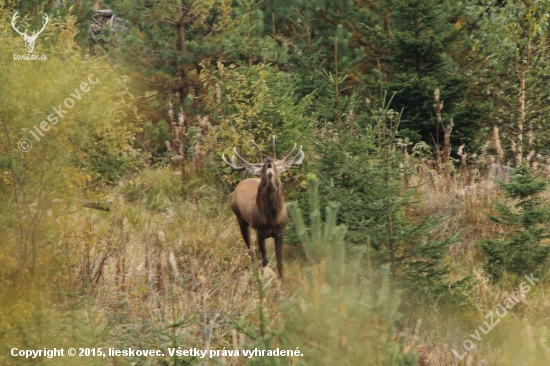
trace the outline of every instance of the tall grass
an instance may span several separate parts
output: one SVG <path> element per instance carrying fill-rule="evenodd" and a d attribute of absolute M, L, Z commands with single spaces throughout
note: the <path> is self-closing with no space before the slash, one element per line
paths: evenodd
<path fill-rule="evenodd" d="M 35 362 L 9 356 L 9 348 L 96 347 L 166 349 L 170 347 L 209 349 L 246 349 L 257 344 L 257 335 L 272 335 L 272 348 L 279 344 L 276 334 L 284 322 L 279 309 L 282 299 L 291 300 L 308 284 L 304 271 L 305 257 L 299 246 L 285 246 L 284 258 L 287 275 L 282 285 L 271 270 L 265 270 L 261 282 L 254 276 L 248 254 L 229 206 L 230 197 L 217 176 L 188 170 L 186 183 L 182 184 L 180 175 L 169 167 L 147 169 L 122 181 L 108 193 L 113 203 L 110 213 L 75 206 L 72 216 L 59 217 L 66 231 L 54 245 L 54 258 L 45 264 L 51 267 L 45 282 L 32 285 L 26 297 L 0 305 L 0 365 L 17 365 Z M 417 350 L 420 365 L 546 365 L 550 356 L 548 345 L 550 323 L 545 312 L 550 303 L 546 295 L 547 282 L 543 281 L 460 361 L 451 353 L 484 321 L 483 316 L 517 288 L 517 278 L 507 277 L 492 286 L 481 269 L 481 260 L 474 244 L 479 238 L 494 236 L 499 230 L 485 216 L 500 193 L 494 186 L 483 184 L 465 189 L 464 180 L 457 176 L 444 193 L 441 176 L 433 175 L 433 182 L 421 175 L 418 191 L 419 202 L 410 215 L 446 214 L 436 235 L 440 236 L 461 234 L 461 240 L 451 247 L 447 260 L 456 270 L 456 278 L 472 273 L 476 281 L 464 304 L 448 305 L 418 294 L 404 302 L 417 304 L 402 310 L 404 317 L 395 323 L 396 329 L 407 337 L 406 346 Z M 149 364 L 178 365 L 188 363 L 241 365 L 248 362 L 243 356 L 208 360 L 168 357 L 159 358 L 116 358 L 101 360 L 88 357 L 79 359 L 80 364 L 114 365 Z M 75 364 L 68 358 L 40 359 L 44 365 Z M 268 243 L 268 255 L 273 263 L 273 246 Z"/>

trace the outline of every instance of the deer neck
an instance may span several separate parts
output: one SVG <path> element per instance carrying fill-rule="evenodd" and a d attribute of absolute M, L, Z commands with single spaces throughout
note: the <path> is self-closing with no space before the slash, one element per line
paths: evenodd
<path fill-rule="evenodd" d="M 280 223 L 283 217 L 283 211 L 285 207 L 285 197 L 283 185 L 277 177 L 273 179 L 262 179 L 259 187 L 256 201 L 259 212 L 265 225 L 274 226 Z"/>

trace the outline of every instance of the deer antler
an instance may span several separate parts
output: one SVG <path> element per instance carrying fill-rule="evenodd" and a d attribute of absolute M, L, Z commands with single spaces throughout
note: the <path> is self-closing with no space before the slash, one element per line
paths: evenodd
<path fill-rule="evenodd" d="M 263 156 L 260 148 L 255 142 L 253 138 L 252 142 L 254 146 L 255 146 L 259 153 L 260 158 L 260 162 L 263 162 Z"/>
<path fill-rule="evenodd" d="M 300 147 L 298 151 L 295 155 L 291 157 L 297 146 L 295 142 L 293 149 L 287 154 L 283 160 L 277 160 L 276 163 L 282 171 L 284 171 L 290 169 L 292 165 L 301 165 L 304 159 L 305 155 L 303 151 L 302 150 L 302 145 L 300 145 Z"/>
<path fill-rule="evenodd" d="M 276 160 L 276 154 L 275 143 L 276 137 L 277 136 L 273 135 L 272 140 L 272 144 L 274 159 L 275 160 L 280 164 L 285 164 L 289 159 L 289 158 L 295 150 L 297 146 L 296 142 L 293 147 L 292 150 L 282 159 L 284 160 Z M 293 163 L 297 165 L 298 165 L 302 163 L 305 154 L 303 153 L 302 149 L 302 145 L 300 145 L 300 149 L 297 153 L 291 160 L 297 160 Z M 297 161 L 298 156 L 300 156 L 300 157 Z"/>
<path fill-rule="evenodd" d="M 247 161 L 242 157 L 238 153 L 234 146 L 233 151 L 234 155 L 231 160 L 231 164 L 225 157 L 225 155 L 222 155 L 222 159 L 228 166 L 232 168 L 232 171 L 241 171 L 246 169 L 250 174 L 258 175 L 264 162 L 255 163 L 251 163 Z M 239 167 L 236 164 L 235 160 L 235 156 L 240 160 L 243 165 Z M 253 141 L 252 141 L 254 145 L 258 150 L 260 154 L 260 158 L 263 158 L 259 146 Z"/>
<path fill-rule="evenodd" d="M 295 156 L 291 159 L 289 161 L 290 163 L 291 161 L 293 165 L 298 165 L 302 164 L 303 160 L 304 160 L 305 154 L 302 150 L 302 145 L 300 145 L 300 147 L 298 151 Z M 284 161 L 287 161 L 288 158 L 295 149 L 296 147 L 296 143 L 292 151 L 288 155 L 285 159 Z"/>
<path fill-rule="evenodd" d="M 12 18 L 12 23 L 11 23 L 13 28 L 16 32 L 22 36 L 27 36 L 26 31 L 26 29 L 24 33 L 23 33 L 19 31 L 19 27 L 17 26 L 16 28 L 16 23 L 15 25 L 16 20 L 19 16 L 18 15 L 18 11 L 16 11 Z"/>
<path fill-rule="evenodd" d="M 45 23 L 44 23 L 42 28 L 37 34 L 35 30 L 33 33 L 33 36 L 31 37 L 36 37 L 40 34 L 42 33 L 42 32 L 45 28 L 49 21 L 49 18 L 47 14 L 44 15 L 45 21 Z M 34 34 L 36 33 L 36 35 Z"/>
<path fill-rule="evenodd" d="M 233 152 L 238 159 L 244 164 L 252 167 L 261 167 L 263 163 L 264 162 L 255 163 L 251 163 L 247 161 L 242 157 L 239 155 L 235 147 L 233 148 Z"/>
<path fill-rule="evenodd" d="M 286 162 L 292 153 L 293 153 L 297 146 L 297 144 L 295 143 L 293 148 L 285 157 L 285 158 L 281 161 Z M 301 147 L 300 145 L 300 149 L 301 151 Z"/>
<path fill-rule="evenodd" d="M 230 167 L 232 168 L 232 171 L 241 171 L 246 169 L 244 166 L 238 167 L 236 165 L 235 159 L 234 155 L 231 159 L 231 163 L 226 159 L 224 153 L 222 156 L 222 160 Z"/>

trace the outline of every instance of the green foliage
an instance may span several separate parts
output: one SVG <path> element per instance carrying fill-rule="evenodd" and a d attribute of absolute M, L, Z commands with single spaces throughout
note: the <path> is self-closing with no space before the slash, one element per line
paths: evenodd
<path fill-rule="evenodd" d="M 275 70 L 272 66 L 264 64 L 254 65 L 250 68 L 233 65 L 226 67 L 220 62 L 215 70 L 204 71 L 203 79 L 214 85 L 211 89 L 211 116 L 218 121 L 214 134 L 215 138 L 231 146 L 238 146 L 249 145 L 252 136 L 260 146 L 267 148 L 271 140 L 271 135 L 276 134 L 281 141 L 279 148 L 286 149 L 293 145 L 292 138 L 309 130 L 308 121 L 303 118 L 305 110 L 310 106 L 311 98 L 307 98 L 297 101 L 294 95 L 294 86 L 290 75 Z M 253 146 L 247 147 L 253 152 Z"/>
<path fill-rule="evenodd" d="M 108 353 L 108 347 L 112 347 L 108 340 L 112 326 L 111 319 L 107 319 L 108 314 L 95 312 L 91 304 L 94 299 L 87 297 L 81 297 L 74 293 L 63 293 L 63 303 L 69 305 L 53 307 L 36 291 L 29 301 L 22 301 L 12 308 L 0 307 L 0 325 L 2 329 L 0 333 L 0 363 L 7 365 L 31 365 L 39 360 L 42 365 L 74 365 L 74 359 L 67 356 L 67 350 L 71 347 L 75 347 L 79 353 L 79 348 L 96 348 L 96 352 Z M 22 345 L 31 349 L 65 350 L 64 357 L 38 357 L 34 359 L 22 357 L 12 357 L 10 352 L 13 347 L 23 349 Z M 95 356 L 83 357 L 79 364 L 88 366 L 105 364 L 103 357 Z"/>
<path fill-rule="evenodd" d="M 362 274 L 361 261 L 365 251 L 364 247 L 355 250 L 349 261 L 346 261 L 344 237 L 346 227 L 336 224 L 335 218 L 338 205 L 332 204 L 327 207 L 327 221 L 323 223 L 319 216 L 318 182 L 314 175 L 310 175 L 307 182 L 310 198 L 311 234 L 308 235 L 301 216 L 301 211 L 294 205 L 289 205 L 290 212 L 297 226 L 304 245 L 305 254 L 316 263 L 306 270 L 307 283 L 297 299 L 281 308 L 285 322 L 281 335 L 282 344 L 292 348 L 297 347 L 304 356 L 296 359 L 298 364 L 309 365 L 416 365 L 417 359 L 415 352 L 405 352 L 405 337 L 395 340 L 396 331 L 392 325 L 401 316 L 398 310 L 400 303 L 400 292 L 391 289 L 389 266 L 382 267 L 378 290 L 371 270 L 367 279 Z"/>
<path fill-rule="evenodd" d="M 127 200 L 131 202 L 140 202 L 142 206 L 152 210 L 169 210 L 173 209 L 173 201 L 181 196 L 181 178 L 175 175 L 171 169 L 156 168 L 155 170 L 146 169 L 141 172 L 130 180 L 125 183 L 121 190 L 124 194 Z"/>
<path fill-rule="evenodd" d="M 499 182 L 499 186 L 505 191 L 508 198 L 518 202 L 511 206 L 501 201 L 495 204 L 495 209 L 499 215 L 488 217 L 493 221 L 504 227 L 512 228 L 512 232 L 497 239 L 484 240 L 479 243 L 482 252 L 486 257 L 484 266 L 486 271 L 491 275 L 494 281 L 498 280 L 505 270 L 521 276 L 531 273 L 536 270 L 547 261 L 550 250 L 550 246 L 540 243 L 544 240 L 550 238 L 550 231 L 548 225 L 550 218 L 550 206 L 540 196 L 546 189 L 548 184 L 543 178 L 536 176 L 531 168 L 523 165 L 514 172 L 513 181 L 509 183 Z"/>
<path fill-rule="evenodd" d="M 370 5 L 366 3 L 360 3 L 350 0 L 335 1 L 323 0 L 265 0 L 263 4 L 265 9 L 265 18 L 264 22 L 267 34 L 275 34 L 278 42 L 290 46 L 291 58 L 285 68 L 291 68 L 296 78 L 300 80 L 298 84 L 298 95 L 310 95 L 314 90 L 320 100 L 329 100 L 333 91 L 326 77 L 328 73 L 335 74 L 336 67 L 342 71 L 340 76 L 344 76 L 349 73 L 344 87 L 351 87 L 343 96 L 348 96 L 358 89 L 365 93 L 366 91 L 360 79 L 363 72 L 372 66 L 372 58 L 375 54 L 372 49 L 370 40 L 366 42 L 362 39 L 364 24 L 371 24 L 376 21 L 377 16 Z M 335 117 L 333 108 L 326 117 L 322 115 L 321 119 Z M 337 37 L 338 58 L 334 54 L 335 46 L 333 41 Z"/>
<path fill-rule="evenodd" d="M 316 157 L 311 165 L 313 170 L 319 177 L 322 204 L 332 201 L 340 202 L 342 209 L 338 211 L 338 222 L 347 226 L 346 242 L 355 245 L 363 245 L 369 240 L 376 252 L 374 259 L 392 265 L 392 273 L 407 284 L 407 288 L 412 291 L 419 289 L 448 292 L 455 284 L 449 288 L 448 276 L 451 270 L 446 255 L 449 246 L 457 239 L 453 236 L 441 238 L 436 235 L 440 218 L 411 216 L 418 199 L 417 188 L 408 184 L 419 161 L 416 156 L 403 152 L 409 143 L 398 137 L 399 114 L 387 108 L 389 101 L 382 108 L 350 118 L 344 118 L 342 134 L 336 138 L 319 136 L 315 142 Z M 421 153 L 423 144 L 412 148 L 416 155 Z M 364 128 L 357 121 L 369 122 Z"/>
<path fill-rule="evenodd" d="M 135 99 L 128 92 L 128 79 L 120 75 L 102 59 L 84 57 L 74 43 L 75 17 L 66 18 L 52 18 L 40 39 L 56 38 L 57 43 L 37 44 L 36 52 L 47 55 L 47 61 L 16 61 L 6 55 L 20 54 L 22 49 L 19 38 L 13 38 L 11 28 L 0 28 L 0 41 L 2 45 L 0 64 L 0 159 L 9 173 L 0 177 L 0 202 L 7 203 L 0 217 L 0 225 L 6 234 L 0 244 L 0 270 L 9 280 L 0 287 L 0 297 L 17 297 L 26 293 L 27 286 L 34 282 L 42 283 L 61 270 L 55 265 L 49 266 L 63 248 L 59 246 L 64 228 L 70 224 L 58 218 L 72 215 L 76 202 L 85 198 L 102 199 L 106 194 L 105 189 L 126 173 L 141 165 L 140 155 L 133 147 L 134 137 L 140 130 L 141 118 L 134 105 Z M 32 146 L 29 151 L 22 152 L 21 139 L 28 139 Z M 0 18 L 5 19 L 10 15 L 7 9 L 0 9 Z M 53 37 L 53 31 L 61 33 L 60 37 Z"/>
<path fill-rule="evenodd" d="M 159 145 L 165 144 L 165 141 L 171 141 L 171 135 L 170 126 L 165 120 L 161 120 L 156 124 L 154 125 L 150 122 L 145 123 L 144 128 L 144 133 L 146 140 L 155 142 Z"/>
<path fill-rule="evenodd" d="M 466 4 L 470 15 L 476 22 L 476 26 L 472 33 L 472 51 L 479 53 L 479 69 L 477 78 L 486 100 L 487 120 L 499 127 L 506 156 L 518 166 L 531 163 L 536 151 L 546 150 L 550 137 L 547 132 L 550 121 L 548 113 L 548 101 L 549 94 L 547 86 L 550 80 L 550 49 L 546 40 L 550 35 L 549 17 L 550 3 L 542 0 L 526 1 L 507 1 L 495 7 L 491 0 L 485 0 Z M 518 129 L 525 131 L 518 134 Z"/>
<path fill-rule="evenodd" d="M 391 0 L 383 2 L 383 6 L 391 16 L 387 29 L 371 30 L 378 35 L 379 43 L 386 51 L 388 56 L 384 60 L 384 72 L 388 73 L 387 87 L 390 93 L 396 93 L 392 107 L 398 110 L 403 108 L 402 129 L 402 136 L 407 136 L 416 143 L 420 139 L 429 143 L 439 142 L 443 135 L 436 125 L 434 102 L 434 90 L 439 89 L 441 93 L 441 99 L 445 101 L 443 124 L 448 126 L 450 117 L 454 117 L 456 126 L 455 130 L 460 130 L 460 135 L 453 136 L 453 142 L 465 142 L 472 143 L 476 132 L 476 120 L 479 116 L 478 108 L 473 102 L 473 95 L 469 95 L 468 81 L 463 74 L 457 72 L 460 66 L 457 53 L 464 45 L 464 35 L 461 29 L 461 10 L 453 1 L 413 0 Z M 379 81 L 373 80 L 374 88 Z"/>
<path fill-rule="evenodd" d="M 311 132 L 310 120 L 304 116 L 311 103 L 311 97 L 296 100 L 294 93 L 294 85 L 290 75 L 277 70 L 272 66 L 264 64 L 253 65 L 252 67 L 231 65 L 227 68 L 222 63 L 218 63 L 216 70 L 204 69 L 202 78 L 211 85 L 209 99 L 211 107 L 211 117 L 215 122 L 213 127 L 201 140 L 207 151 L 214 151 L 215 164 L 220 164 L 222 152 L 227 156 L 232 156 L 232 148 L 236 147 L 242 156 L 254 156 L 248 160 L 257 160 L 257 152 L 251 142 L 253 138 L 261 148 L 265 155 L 272 155 L 271 140 L 272 135 L 277 135 L 277 156 L 280 158 L 290 151 L 295 143 L 302 145 Z"/>
<path fill-rule="evenodd" d="M 308 233 L 299 208 L 294 203 L 288 206 L 289 211 L 296 225 L 299 238 L 304 248 L 305 253 L 311 261 L 318 262 L 327 257 L 330 248 L 336 247 L 338 243 L 342 243 L 345 235 L 346 230 L 344 226 L 336 226 L 337 211 L 339 205 L 331 202 L 326 209 L 326 223 L 324 229 L 321 223 L 321 217 L 318 206 L 319 202 L 318 191 L 318 181 L 315 175 L 309 174 L 307 180 L 310 209 L 311 237 Z"/>
<path fill-rule="evenodd" d="M 166 118 L 166 112 L 169 102 L 174 103 L 176 111 L 183 110 L 187 121 L 193 121 L 195 115 L 203 114 L 207 103 L 198 103 L 207 92 L 200 76 L 203 63 L 216 62 L 224 56 L 221 43 L 226 37 L 227 29 L 232 29 L 233 25 L 231 1 L 224 0 L 192 1 L 183 0 L 176 4 L 170 0 L 152 1 L 146 0 L 137 0 L 113 1 L 107 0 L 102 2 L 125 22 L 128 32 L 118 32 L 115 38 L 108 34 L 103 37 L 103 50 L 95 53 L 106 54 L 113 63 L 120 64 L 133 81 L 132 93 L 146 97 L 139 101 L 139 106 L 147 112 L 146 117 L 151 126 L 145 136 L 145 142 L 152 155 L 166 152 L 165 141 L 171 141 L 170 130 L 161 125 Z M 189 153 L 190 147 L 188 141 L 184 141 L 185 153 Z"/>

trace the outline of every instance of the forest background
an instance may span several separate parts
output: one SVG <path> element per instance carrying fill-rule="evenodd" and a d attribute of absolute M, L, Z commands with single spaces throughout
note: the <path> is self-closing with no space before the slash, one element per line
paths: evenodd
<path fill-rule="evenodd" d="M 548 199 L 550 98 L 549 1 L 347 0 L 258 0 L 12 1 L 0 1 L 0 365 L 42 364 L 55 365 L 74 364 L 72 358 L 28 359 L 10 356 L 11 348 L 112 348 L 230 350 L 234 353 L 208 359 L 175 355 L 115 358 L 84 357 L 79 362 L 92 365 L 283 364 L 302 365 L 547 365 L 550 359 L 547 287 L 550 209 Z M 253 138 L 266 154 L 286 155 L 297 142 L 307 155 L 302 166 L 282 175 L 291 216 L 284 253 L 286 277 L 282 284 L 268 268 L 261 272 L 252 267 L 230 206 L 231 191 L 246 175 L 231 174 L 221 155 L 231 156 L 233 147 L 250 160 L 257 159 Z M 17 29 L 40 30 L 47 14 L 49 18 L 32 51 L 47 60 L 19 61 L 14 55 L 27 53 Z M 243 350 L 299 349 L 302 356 L 246 358 Z M 59 116 L 56 111 L 70 96 L 75 104 Z M 85 93 L 81 83 L 98 79 Z M 526 277 L 539 279 L 526 291 Z"/>

